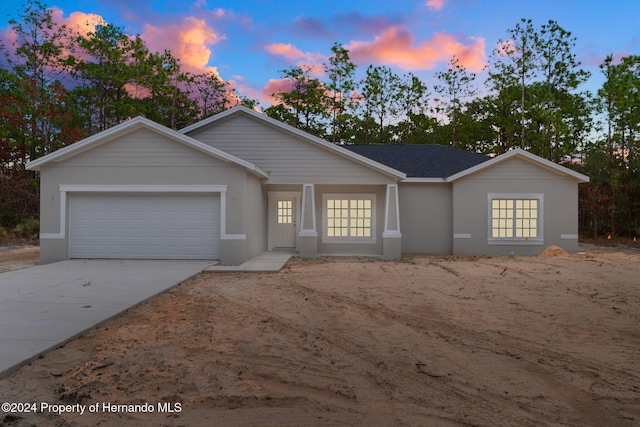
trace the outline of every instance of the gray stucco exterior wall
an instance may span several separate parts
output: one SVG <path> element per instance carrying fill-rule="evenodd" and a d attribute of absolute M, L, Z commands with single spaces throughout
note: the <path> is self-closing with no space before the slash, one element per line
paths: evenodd
<path fill-rule="evenodd" d="M 151 186 L 159 188 L 175 186 L 226 186 L 227 205 L 226 212 L 226 234 L 242 235 L 246 233 L 247 171 L 240 166 L 211 157 L 148 130 L 139 129 L 116 140 L 109 141 L 93 149 L 60 162 L 52 162 L 41 167 L 41 264 L 69 259 L 69 232 L 68 197 L 62 201 L 65 205 L 61 207 L 62 196 L 60 186 L 84 186 L 90 191 L 91 186 L 125 186 L 132 187 Z M 245 257 L 246 240 L 236 240 L 223 255 L 233 260 Z M 251 176 L 251 190 L 255 193 L 257 177 Z M 262 243 L 258 239 L 249 252 L 253 253 Z M 61 231 L 61 214 L 64 224 Z"/>
<path fill-rule="evenodd" d="M 211 146 L 253 163 L 269 172 L 268 184 L 300 184 L 304 183 L 325 184 L 380 184 L 390 182 L 388 177 L 373 169 L 357 163 L 351 159 L 315 145 L 296 135 L 291 134 L 251 117 L 243 116 L 235 116 L 189 133 L 190 136 Z"/>
<path fill-rule="evenodd" d="M 400 224 L 402 235 L 402 252 L 438 255 L 447 255 L 452 253 L 453 249 L 452 239 L 453 225 L 452 183 L 400 183 L 399 188 Z"/>
<path fill-rule="evenodd" d="M 267 250 L 268 221 L 265 212 L 267 212 L 267 192 L 263 189 L 261 180 L 246 172 L 246 196 L 245 229 L 247 238 L 246 245 L 245 260 L 254 257 Z"/>
<path fill-rule="evenodd" d="M 514 157 L 483 171 L 463 177 L 453 183 L 453 254 L 474 254 L 533 255 L 541 252 L 548 246 L 555 245 L 574 253 L 578 247 L 578 184 L 577 179 L 550 170 L 520 158 Z M 492 245 L 489 241 L 489 214 L 488 197 L 489 193 L 497 194 L 522 195 L 525 199 L 530 194 L 543 194 L 543 207 L 542 211 L 543 237 L 542 242 L 515 241 Z"/>

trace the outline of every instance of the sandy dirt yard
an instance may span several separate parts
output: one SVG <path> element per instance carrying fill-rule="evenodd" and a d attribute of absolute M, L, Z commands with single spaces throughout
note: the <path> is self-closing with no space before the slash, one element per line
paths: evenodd
<path fill-rule="evenodd" d="M 0 273 L 31 267 L 39 264 L 39 246 L 8 246 L 6 247 L 0 247 Z"/>
<path fill-rule="evenodd" d="M 0 395 L 3 402 L 37 403 L 39 413 L 0 414 L 0 424 L 10 426 L 459 426 L 640 426 L 640 250 L 583 248 L 585 252 L 569 255 L 554 247 L 535 257 L 407 257 L 398 263 L 359 258 L 292 259 L 280 273 L 212 273 L 200 275 L 51 352 L 0 381 Z M 60 409 L 78 411 L 84 406 L 85 413 L 60 413 Z"/>

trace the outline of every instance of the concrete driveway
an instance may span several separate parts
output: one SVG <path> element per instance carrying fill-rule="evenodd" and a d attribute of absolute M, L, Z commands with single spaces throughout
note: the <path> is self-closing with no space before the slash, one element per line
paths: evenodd
<path fill-rule="evenodd" d="M 102 260 L 71 260 L 0 274 L 0 378 L 6 376 L 23 364 L 50 350 L 59 346 L 120 313 L 165 291 L 201 272 L 216 262 L 209 261 Z"/>

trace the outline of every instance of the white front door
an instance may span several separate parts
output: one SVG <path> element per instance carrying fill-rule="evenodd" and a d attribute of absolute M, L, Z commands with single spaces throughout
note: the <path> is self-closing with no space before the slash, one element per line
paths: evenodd
<path fill-rule="evenodd" d="M 296 244 L 298 215 L 298 203 L 299 197 L 296 193 L 284 192 L 275 192 L 270 194 L 270 216 L 271 239 L 270 249 L 275 248 L 295 248 Z"/>

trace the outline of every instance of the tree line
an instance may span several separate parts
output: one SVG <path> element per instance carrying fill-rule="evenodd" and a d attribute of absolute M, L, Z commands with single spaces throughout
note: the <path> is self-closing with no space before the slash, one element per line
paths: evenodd
<path fill-rule="evenodd" d="M 553 20 L 538 26 L 525 18 L 506 32 L 490 56 L 486 81 L 482 83 L 454 56 L 443 70 L 435 74 L 437 83 L 430 87 L 413 73 L 398 75 L 390 67 L 369 65 L 357 80 L 357 67 L 350 59 L 348 50 L 339 43 L 333 44 L 322 78 L 315 77 L 311 66 L 294 66 L 280 71 L 280 77 L 289 83 L 288 89 L 272 94 L 273 104 L 263 110 L 265 114 L 337 144 L 416 144 L 420 143 L 441 144 L 494 156 L 518 147 L 591 176 L 591 182 L 580 187 L 580 231 L 584 234 L 634 236 L 640 231 L 640 141 L 640 56 L 629 55 L 618 62 L 607 56 L 600 67 L 606 82 L 593 94 L 582 89 L 589 76 L 575 56 L 575 37 Z M 9 21 L 16 42 L 0 47 L 7 60 L 0 69 L 0 227 L 38 212 L 37 176 L 24 170 L 26 162 L 139 115 L 143 116 L 176 130 L 241 103 L 255 109 L 259 102 L 238 95 L 229 83 L 212 73 L 195 74 L 184 71 L 179 60 L 168 51 L 152 53 L 141 39 L 112 24 L 97 25 L 85 34 L 54 22 L 50 9 L 36 1 L 29 1 L 16 19 Z"/>
<path fill-rule="evenodd" d="M 11 42 L 0 45 L 0 51 L 5 60 L 0 67 L 0 227 L 10 228 L 23 218 L 38 215 L 38 177 L 24 169 L 27 162 L 136 116 L 141 115 L 174 129 L 186 126 L 240 103 L 254 106 L 253 101 L 237 96 L 228 84 L 213 73 L 196 74 L 184 71 L 179 60 L 168 51 L 152 52 L 140 37 L 126 33 L 123 28 L 111 24 L 97 25 L 86 32 L 55 23 L 50 9 L 36 0 L 28 1 L 18 17 L 9 21 L 10 29 L 14 36 Z"/>

